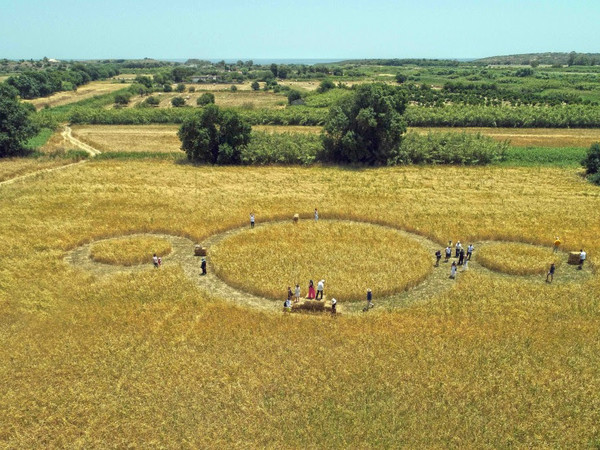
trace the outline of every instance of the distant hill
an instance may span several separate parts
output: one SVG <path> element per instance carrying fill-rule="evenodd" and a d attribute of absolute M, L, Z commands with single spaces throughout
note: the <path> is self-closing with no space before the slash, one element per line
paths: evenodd
<path fill-rule="evenodd" d="M 596 65 L 600 65 L 600 53 L 579 53 L 573 52 L 567 53 L 551 52 L 545 53 L 536 53 L 496 56 L 488 57 L 472 61 L 477 64 L 496 65 L 530 65 L 531 63 L 545 65 L 581 65 L 585 66 Z"/>

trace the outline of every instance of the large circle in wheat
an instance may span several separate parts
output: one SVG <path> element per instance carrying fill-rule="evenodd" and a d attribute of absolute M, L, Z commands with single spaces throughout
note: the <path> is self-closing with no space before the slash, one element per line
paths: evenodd
<path fill-rule="evenodd" d="M 308 221 L 268 224 L 232 235 L 211 248 L 209 255 L 213 269 L 218 276 L 232 286 L 257 295 L 277 299 L 285 299 L 288 285 L 293 289 L 296 283 L 300 284 L 302 298 L 307 295 L 309 280 L 314 280 L 315 288 L 318 280 L 326 279 L 325 291 L 329 298 L 334 297 L 340 301 L 363 300 L 368 287 L 379 296 L 389 295 L 411 288 L 425 279 L 432 269 L 431 256 L 410 234 L 390 228 L 376 225 L 342 221 L 322 221 Z"/>
<path fill-rule="evenodd" d="M 552 248 L 517 242 L 490 242 L 486 243 L 482 243 L 480 249 L 476 251 L 476 260 L 483 266 L 491 270 L 505 273 L 511 275 L 543 275 L 548 271 L 550 264 L 554 263 L 557 267 L 561 265 L 562 261 L 562 253 L 555 253 Z"/>

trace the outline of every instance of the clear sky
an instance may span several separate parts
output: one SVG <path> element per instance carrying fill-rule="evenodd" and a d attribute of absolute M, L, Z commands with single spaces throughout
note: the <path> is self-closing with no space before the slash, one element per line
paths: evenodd
<path fill-rule="evenodd" d="M 306 0 L 300 1 L 272 0 L 16 0 L 0 0 L 0 58 L 23 59 L 48 57 L 62 59 L 129 58 L 149 57 L 163 59 L 188 58 L 222 59 L 375 58 L 402 57 L 447 58 L 470 58 L 509 54 L 554 51 L 600 52 L 600 0 L 588 0 Z"/>

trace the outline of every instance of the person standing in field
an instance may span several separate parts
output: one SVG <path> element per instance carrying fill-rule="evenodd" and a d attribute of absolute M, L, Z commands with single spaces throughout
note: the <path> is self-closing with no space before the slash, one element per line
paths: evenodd
<path fill-rule="evenodd" d="M 309 281 L 308 292 L 308 299 L 315 299 L 315 290 L 313 280 L 311 280 Z"/>
<path fill-rule="evenodd" d="M 445 262 L 448 262 L 451 257 L 451 255 L 452 251 L 450 246 L 447 246 L 445 250 Z"/>
<path fill-rule="evenodd" d="M 368 287 L 366 296 L 367 304 L 363 311 L 366 311 L 374 307 L 374 305 L 372 301 L 372 292 L 370 288 L 369 289 Z"/>
<path fill-rule="evenodd" d="M 547 282 L 551 283 L 553 280 L 554 275 L 555 271 L 555 263 L 551 263 L 549 270 L 547 274 L 546 281 Z"/>
<path fill-rule="evenodd" d="M 250 215 L 250 224 L 251 228 L 254 228 L 255 222 L 255 216 L 253 212 L 251 212 Z"/>
<path fill-rule="evenodd" d="M 454 261 L 451 266 L 451 268 L 450 277 L 448 278 L 454 279 L 456 278 L 457 270 L 457 266 L 456 261 Z"/>
<path fill-rule="evenodd" d="M 469 260 L 468 258 L 465 258 L 463 265 L 463 271 L 467 271 L 468 270 L 468 266 Z"/>
<path fill-rule="evenodd" d="M 154 254 L 152 260 L 153 260 L 153 264 L 155 269 L 158 269 L 159 265 L 158 258 L 156 254 Z"/>
<path fill-rule="evenodd" d="M 298 303 L 300 298 L 300 287 L 298 283 L 295 286 L 295 302 Z"/>
<path fill-rule="evenodd" d="M 474 252 L 474 248 L 473 244 L 469 244 L 468 248 L 467 249 L 467 260 L 470 260 L 472 256 L 473 250 Z"/>
<path fill-rule="evenodd" d="M 317 300 L 322 300 L 323 298 L 324 290 L 324 286 L 325 280 L 320 280 L 317 285 L 316 301 Z"/>
<path fill-rule="evenodd" d="M 464 248 L 461 248 L 459 254 L 459 260 L 458 265 L 463 265 L 465 257 L 465 252 Z"/>
<path fill-rule="evenodd" d="M 288 289 L 287 300 L 291 302 L 292 298 L 293 298 L 293 294 L 290 286 L 288 286 Z"/>
<path fill-rule="evenodd" d="M 580 249 L 580 253 L 579 264 L 578 270 L 582 270 L 583 266 L 584 263 L 587 257 L 587 256 L 586 252 L 582 249 Z"/>
<path fill-rule="evenodd" d="M 561 244 L 560 238 L 557 235 L 553 244 L 553 252 L 556 253 L 559 251 L 559 248 Z"/>
<path fill-rule="evenodd" d="M 202 275 L 206 275 L 207 273 L 207 265 L 206 258 L 203 257 L 201 261 L 201 265 Z"/>
<path fill-rule="evenodd" d="M 436 258 L 436 262 L 435 266 L 438 268 L 441 257 L 441 250 L 437 250 L 435 254 Z"/>
<path fill-rule="evenodd" d="M 460 250 L 462 249 L 462 245 L 459 240 L 456 244 L 455 247 L 455 256 L 456 258 L 459 257 Z"/>
<path fill-rule="evenodd" d="M 318 210 L 319 209 L 315 208 L 314 213 L 314 218 L 315 222 L 317 222 L 319 218 Z"/>
<path fill-rule="evenodd" d="M 331 305 L 331 311 L 334 316 L 336 313 L 337 300 L 334 298 L 332 298 Z"/>

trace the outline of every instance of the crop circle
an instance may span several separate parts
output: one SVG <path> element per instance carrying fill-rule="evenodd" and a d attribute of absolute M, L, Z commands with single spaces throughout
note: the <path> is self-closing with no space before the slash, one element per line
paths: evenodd
<path fill-rule="evenodd" d="M 288 286 L 294 287 L 296 283 L 300 284 L 302 297 L 306 297 L 309 280 L 313 279 L 315 286 L 319 279 L 326 279 L 325 293 L 341 301 L 362 300 L 368 287 L 379 295 L 389 295 L 411 288 L 425 279 L 432 269 L 431 256 L 423 246 L 407 233 L 387 227 L 363 223 L 323 220 L 318 222 L 308 221 L 297 223 L 277 223 L 246 230 L 228 237 L 210 249 L 211 263 L 216 274 L 228 284 L 248 292 L 269 298 L 280 299 L 285 298 Z"/>
<path fill-rule="evenodd" d="M 512 275 L 536 275 L 545 274 L 548 270 L 552 262 L 558 267 L 562 262 L 560 253 L 553 253 L 553 249 L 546 247 L 537 246 L 530 244 L 511 242 L 492 242 L 494 243 L 485 244 L 478 250 L 476 259 L 482 266 L 492 270 Z"/>
<path fill-rule="evenodd" d="M 171 243 L 167 240 L 163 238 L 150 236 L 134 236 L 132 237 L 126 237 L 110 239 L 96 242 L 90 247 L 90 257 L 93 261 L 113 265 L 131 266 L 146 263 L 152 263 L 152 257 L 155 252 L 158 256 L 163 257 L 171 253 L 172 249 Z"/>

